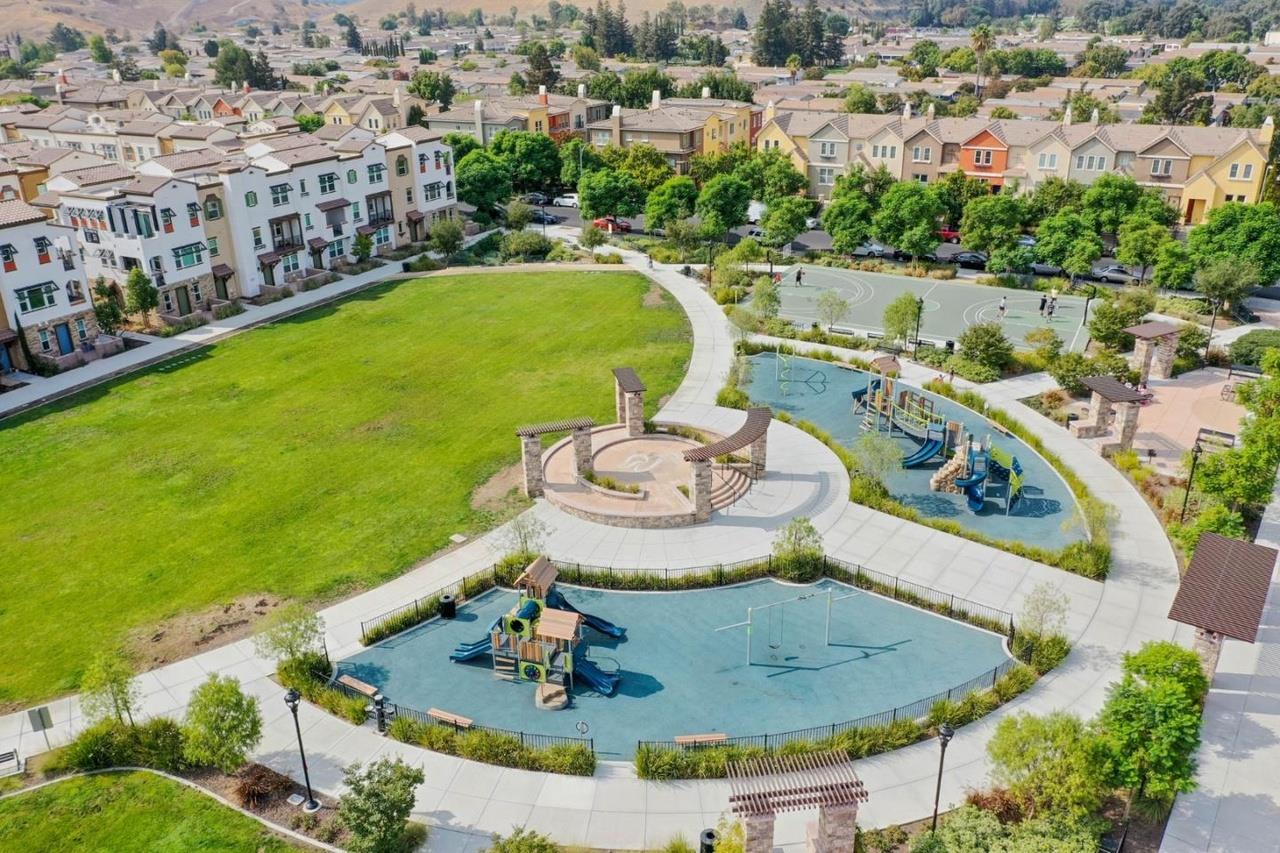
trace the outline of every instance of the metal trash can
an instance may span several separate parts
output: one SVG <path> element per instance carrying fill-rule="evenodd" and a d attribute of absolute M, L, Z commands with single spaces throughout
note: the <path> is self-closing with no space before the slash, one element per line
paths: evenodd
<path fill-rule="evenodd" d="M 715 846 L 718 840 L 718 835 L 715 829 L 708 828 L 701 833 L 699 841 L 699 853 L 714 853 Z"/>
<path fill-rule="evenodd" d="M 439 608 L 440 616 L 445 619 L 452 619 L 456 617 L 457 609 L 456 598 L 451 594 L 445 594 L 441 596 Z"/>
<path fill-rule="evenodd" d="M 945 344 L 945 348 L 948 354 L 953 354 L 955 350 L 955 341 L 948 339 Z"/>

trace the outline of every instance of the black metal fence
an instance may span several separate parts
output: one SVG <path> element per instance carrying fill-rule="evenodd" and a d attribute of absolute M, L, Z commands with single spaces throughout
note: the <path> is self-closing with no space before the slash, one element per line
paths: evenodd
<path fill-rule="evenodd" d="M 899 721 L 918 721 L 927 717 L 934 706 L 941 701 L 954 701 L 964 697 L 973 691 L 991 689 L 1002 676 L 1020 663 L 1011 658 L 982 674 L 947 690 L 892 709 L 841 722 L 784 732 L 731 737 L 702 745 L 687 745 L 669 741 L 637 741 L 637 747 L 676 750 L 706 748 L 720 746 L 747 746 L 773 749 L 795 741 L 813 742 L 830 738 L 850 730 L 883 727 Z"/>
<path fill-rule="evenodd" d="M 362 644 L 367 645 L 426 621 L 438 615 L 440 598 L 447 594 L 463 599 L 477 595 L 498 585 L 498 572 L 496 566 L 487 570 L 463 577 L 407 604 L 383 613 L 360 623 Z"/>

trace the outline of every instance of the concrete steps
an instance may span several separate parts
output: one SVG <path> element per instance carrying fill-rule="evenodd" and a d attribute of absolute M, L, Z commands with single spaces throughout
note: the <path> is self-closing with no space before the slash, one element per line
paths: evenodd
<path fill-rule="evenodd" d="M 741 471 L 736 468 L 725 466 L 717 466 L 713 473 L 713 481 L 714 485 L 711 496 L 711 511 L 722 509 L 733 504 L 750 488 L 751 480 Z"/>

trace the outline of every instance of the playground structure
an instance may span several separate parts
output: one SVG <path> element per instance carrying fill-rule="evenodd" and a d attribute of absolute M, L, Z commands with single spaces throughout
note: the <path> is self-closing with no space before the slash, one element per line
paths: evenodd
<path fill-rule="evenodd" d="M 773 414 L 767 406 L 748 409 L 744 425 L 727 437 L 683 426 L 646 423 L 644 419 L 644 385 L 631 367 L 614 370 L 617 423 L 597 427 L 592 419 L 584 417 L 520 427 L 517 431 L 521 444 L 525 494 L 530 497 L 544 496 L 563 511 L 587 520 L 613 526 L 641 528 L 670 528 L 707 522 L 714 511 L 728 509 L 765 475 L 768 428 Z M 570 433 L 543 452 L 543 437 L 549 434 Z M 797 380 L 810 382 L 814 388 L 825 388 L 825 377 L 802 376 Z"/>
<path fill-rule="evenodd" d="M 579 682 L 605 696 L 614 695 L 621 679 L 618 674 L 603 671 L 586 657 L 587 645 L 584 640 L 584 626 L 616 640 L 624 636 L 625 630 L 600 617 L 582 613 L 572 606 L 555 586 L 558 571 L 546 557 L 538 556 L 515 581 L 519 597 L 516 605 L 491 624 L 488 635 L 476 641 L 459 645 L 450 656 L 452 662 L 467 662 L 489 653 L 495 677 L 558 686 L 567 694 Z M 539 692 L 539 699 L 555 694 Z"/>
<path fill-rule="evenodd" d="M 888 431 L 891 436 L 895 430 L 920 442 L 918 449 L 901 460 L 904 468 L 918 467 L 941 457 L 945 462 L 930 478 L 930 490 L 965 495 L 969 509 L 975 513 L 982 511 L 989 500 L 999 499 L 1007 516 L 1023 493 L 1024 472 L 1017 458 L 993 445 L 989 436 L 981 443 L 974 441 L 961 422 L 948 420 L 936 411 L 933 399 L 922 393 L 903 388 L 895 393 L 895 379 L 883 374 L 872 377 L 866 387 L 852 392 L 853 414 L 863 413 L 862 430 Z"/>
<path fill-rule="evenodd" d="M 778 667 L 788 669 L 823 669 L 831 664 L 829 648 L 852 642 L 849 625 L 842 622 L 835 623 L 837 633 L 833 637 L 833 605 L 860 596 L 860 591 L 852 590 L 838 594 L 832 586 L 757 606 L 747 607 L 746 620 L 717 628 L 717 632 L 746 628 L 747 666 Z"/>

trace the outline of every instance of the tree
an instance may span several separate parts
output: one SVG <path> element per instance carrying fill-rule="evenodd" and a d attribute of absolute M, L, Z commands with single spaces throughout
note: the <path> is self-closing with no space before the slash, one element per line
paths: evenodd
<path fill-rule="evenodd" d="M 872 205 L 862 193 L 849 192 L 833 200 L 822 213 L 821 219 L 823 228 L 832 238 L 834 251 L 844 254 L 853 254 L 871 235 Z"/>
<path fill-rule="evenodd" d="M 870 432 L 862 435 L 855 444 L 853 449 L 859 473 L 872 478 L 881 483 L 902 467 L 903 452 L 901 446 L 888 436 L 877 432 Z"/>
<path fill-rule="evenodd" d="M 372 239 L 369 234 L 357 234 L 352 243 L 352 249 L 357 261 L 361 263 L 369 259 L 372 254 L 374 247 Z"/>
<path fill-rule="evenodd" d="M 773 544 L 773 555 L 782 565 L 795 571 L 802 571 L 807 568 L 816 567 L 820 569 L 823 557 L 823 543 L 820 535 L 809 518 L 798 515 L 776 532 Z"/>
<path fill-rule="evenodd" d="M 653 190 L 674 175 L 674 171 L 664 155 L 651 145 L 644 143 L 634 143 L 621 148 L 607 148 L 603 156 L 606 163 L 617 169 L 628 174 L 647 192 Z"/>
<path fill-rule="evenodd" d="M 992 780 L 1006 789 L 1019 801 L 1028 817 L 1052 816 L 1074 821 L 1088 820 L 1098 812 L 1109 792 L 1105 775 L 1101 742 L 1078 717 L 1064 712 L 1055 712 L 1042 717 L 1023 713 L 1007 717 L 1001 721 L 986 748 L 992 763 Z"/>
<path fill-rule="evenodd" d="M 965 206 L 960 229 L 962 242 L 965 247 L 977 251 L 988 252 L 1014 244 L 1020 235 L 1024 214 L 1023 208 L 1018 197 L 1011 194 L 987 195 L 970 200 Z"/>
<path fill-rule="evenodd" d="M 183 729 L 185 757 L 194 764 L 214 767 L 228 774 L 234 772 L 246 762 L 248 754 L 261 740 L 262 722 L 257 699 L 244 694 L 237 679 L 214 674 L 192 692 L 189 702 Z"/>
<path fill-rule="evenodd" d="M 482 148 L 469 153 L 456 164 L 456 185 L 458 198 L 470 204 L 486 215 L 492 216 L 500 203 L 512 195 L 511 177 L 503 161 L 492 153 Z"/>
<path fill-rule="evenodd" d="M 985 68 L 986 55 L 994 42 L 994 35 L 990 27 L 985 24 L 980 24 L 972 29 L 970 33 L 970 43 L 975 56 L 975 92 L 982 93 L 982 78 Z"/>
<path fill-rule="evenodd" d="M 507 89 L 509 95 L 517 96 L 524 95 L 528 90 L 527 80 L 517 71 L 514 71 L 509 79 Z"/>
<path fill-rule="evenodd" d="M 59 53 L 64 53 L 82 49 L 85 45 L 85 37 L 79 30 L 58 22 L 53 27 L 48 38 L 48 43 Z"/>
<path fill-rule="evenodd" d="M 426 780 L 423 771 L 396 759 L 378 759 L 362 769 L 358 762 L 344 770 L 344 782 L 348 790 L 339 803 L 338 818 L 352 834 L 346 846 L 355 853 L 397 853 L 402 847 L 408 818 L 414 806 L 416 788 Z"/>
<path fill-rule="evenodd" d="M 1121 224 L 1118 234 L 1118 242 L 1115 258 L 1122 263 L 1140 268 L 1140 281 L 1145 282 L 1150 269 L 1158 260 L 1162 247 L 1173 240 L 1167 228 L 1139 214 L 1133 214 Z"/>
<path fill-rule="evenodd" d="M 996 322 L 985 322 L 969 325 L 957 340 L 959 354 L 967 360 L 996 369 L 1002 369 L 1013 357 L 1013 346 L 1005 336 L 1001 325 Z"/>
<path fill-rule="evenodd" d="M 646 228 L 650 231 L 665 229 L 669 222 L 688 218 L 693 214 L 698 194 L 698 190 L 692 178 L 685 176 L 676 176 L 668 179 L 650 193 L 645 206 L 645 216 Z"/>
<path fill-rule="evenodd" d="M 806 230 L 808 218 L 812 211 L 812 203 L 807 199 L 797 196 L 787 196 L 772 200 L 761 222 L 764 233 L 763 243 L 774 248 L 788 247 L 798 235 Z"/>
<path fill-rule="evenodd" d="M 1067 207 L 1044 219 L 1037 230 L 1036 255 L 1041 262 L 1062 267 L 1069 272 L 1074 280 L 1075 276 L 1089 273 L 1095 260 L 1102 255 L 1102 244 L 1097 234 L 1081 214 Z"/>
<path fill-rule="evenodd" d="M 445 265 L 462 248 L 465 238 L 464 231 L 462 225 L 452 218 L 438 220 L 432 225 L 428 242 L 431 250 L 439 254 Z"/>
<path fill-rule="evenodd" d="M 746 159 L 738 164 L 731 173 L 736 178 L 748 185 L 752 199 L 758 200 L 770 205 L 775 199 L 797 195 L 807 188 L 807 180 L 803 174 L 796 170 L 789 157 L 774 149 L 769 149 Z"/>
<path fill-rule="evenodd" d="M 1269 283 L 1280 279 L 1280 210 L 1272 201 L 1254 204 L 1228 203 L 1213 209 L 1204 222 L 1192 229 L 1187 239 L 1187 248 L 1196 266 L 1201 268 L 1217 257 L 1229 257 L 1253 263 L 1261 280 Z"/>
<path fill-rule="evenodd" d="M 1244 299 L 1260 282 L 1257 269 L 1251 262 L 1232 257 L 1220 256 L 1212 259 L 1194 273 L 1193 280 L 1195 289 L 1207 297 L 1211 301 L 1223 306 L 1231 306 Z"/>
<path fill-rule="evenodd" d="M 1155 295 L 1138 288 L 1131 288 L 1122 292 L 1114 299 L 1101 301 L 1096 305 L 1089 323 L 1090 333 L 1093 339 L 1104 345 L 1121 352 L 1131 349 L 1133 345 L 1133 336 L 1122 331 L 1139 323 L 1155 306 Z"/>
<path fill-rule="evenodd" d="M 846 90 L 844 107 L 846 112 L 862 114 L 868 114 L 877 113 L 877 96 L 869 87 L 860 83 L 853 83 Z"/>
<path fill-rule="evenodd" d="M 604 162 L 594 147 L 576 136 L 565 141 L 560 147 L 561 170 L 560 175 L 560 183 L 565 186 L 576 187 L 585 173 L 604 167 Z"/>
<path fill-rule="evenodd" d="M 533 210 L 532 206 L 518 199 L 513 199 L 506 207 L 505 218 L 507 228 L 513 231 L 522 231 L 533 219 Z"/>
<path fill-rule="evenodd" d="M 848 316 L 851 305 L 837 290 L 827 290 L 819 295 L 816 305 L 819 322 L 829 329 L 843 321 Z"/>
<path fill-rule="evenodd" d="M 158 291 L 150 279 L 140 267 L 135 267 L 130 271 L 125 284 L 126 307 L 131 314 L 140 314 L 144 326 L 148 321 L 148 314 L 157 308 L 159 298 Z"/>
<path fill-rule="evenodd" d="M 904 293 L 895 299 L 885 308 L 882 321 L 884 338 L 888 341 L 907 342 L 915 330 L 919 321 L 922 307 L 916 296 L 910 293 Z"/>
<path fill-rule="evenodd" d="M 1039 184 L 1029 198 L 1024 199 L 1028 223 L 1037 225 L 1048 217 L 1062 211 L 1071 210 L 1078 212 L 1086 187 L 1077 181 L 1054 176 Z"/>
<path fill-rule="evenodd" d="M 125 318 L 113 291 L 108 286 L 100 276 L 93 289 L 95 319 L 99 328 L 103 334 L 114 335 L 123 324 Z"/>
<path fill-rule="evenodd" d="M 751 192 L 748 185 L 732 175 L 720 175 L 713 178 L 705 184 L 696 201 L 695 209 L 708 235 L 725 235 L 733 228 L 746 223 Z"/>
<path fill-rule="evenodd" d="M 315 652 L 323 647 L 324 621 L 320 616 L 300 603 L 293 603 L 280 608 L 273 613 L 266 622 L 264 629 L 254 637 L 255 651 L 261 656 L 279 662 L 295 660 L 310 652 Z"/>
<path fill-rule="evenodd" d="M 453 159 L 455 163 L 460 162 L 465 156 L 473 151 L 483 147 L 472 133 L 459 132 L 445 133 L 441 141 L 450 146 L 453 152 Z"/>
<path fill-rule="evenodd" d="M 1157 678 L 1149 682 L 1127 673 L 1121 681 L 1112 685 L 1098 721 L 1109 753 L 1106 768 L 1113 786 L 1126 789 L 1126 816 L 1135 803 L 1154 813 L 1164 813 L 1177 793 L 1192 791 L 1195 786 L 1195 754 L 1200 742 L 1201 708 L 1181 683 L 1169 678 Z"/>
<path fill-rule="evenodd" d="M 1097 178 L 1084 194 L 1082 201 L 1082 212 L 1086 220 L 1097 232 L 1113 234 L 1117 233 L 1121 224 L 1133 213 L 1144 191 L 1132 177 L 1106 173 Z"/>
<path fill-rule="evenodd" d="M 541 42 L 535 42 L 530 48 L 527 58 L 528 67 L 525 73 L 525 78 L 530 88 L 535 90 L 540 86 L 546 86 L 549 90 L 559 82 L 560 76 L 552 63 L 545 45 Z"/>
<path fill-rule="evenodd" d="M 950 226 L 960 226 L 967 205 L 972 201 L 990 196 L 991 191 L 989 185 L 981 179 L 969 177 L 962 171 L 957 170 L 948 173 L 929 187 L 943 208 L 943 221 Z"/>
<path fill-rule="evenodd" d="M 114 53 L 107 44 L 105 38 L 101 35 L 94 34 L 89 41 L 89 49 L 92 60 L 96 63 L 104 65 L 110 65 L 114 60 Z"/>
<path fill-rule="evenodd" d="M 527 512 L 518 515 L 506 524 L 502 540 L 504 556 L 518 558 L 523 561 L 531 561 L 542 553 L 545 540 L 552 530 L 550 526 L 533 514 Z"/>
<path fill-rule="evenodd" d="M 419 70 L 413 76 L 407 88 L 411 94 L 428 102 L 438 103 L 442 110 L 448 110 L 451 105 L 456 94 L 456 87 L 450 75 L 442 72 Z"/>
<path fill-rule="evenodd" d="M 603 168 L 583 175 L 578 185 L 579 201 L 581 214 L 584 219 L 591 219 L 605 215 L 624 216 L 633 216 L 642 212 L 645 199 L 645 191 L 630 174 L 609 168 Z"/>
<path fill-rule="evenodd" d="M 490 140 L 489 151 L 501 161 L 509 176 L 513 189 L 519 192 L 545 189 L 557 182 L 561 171 L 560 154 L 553 140 L 548 136 L 527 131 L 501 130 Z"/>
<path fill-rule="evenodd" d="M 1143 122 L 1185 125 L 1207 124 L 1212 111 L 1213 97 L 1200 94 L 1206 91 L 1207 84 L 1203 74 L 1195 69 L 1169 68 L 1159 81 L 1155 95 L 1144 108 L 1142 115 Z"/>
<path fill-rule="evenodd" d="M 896 184 L 884 194 L 873 220 L 873 233 L 879 239 L 912 256 L 913 260 L 934 251 L 940 241 L 937 235 L 938 220 L 942 213 L 942 208 L 935 196 L 921 183 L 904 181 Z"/>
<path fill-rule="evenodd" d="M 1201 660 L 1195 652 L 1171 642 L 1163 641 L 1147 641 L 1138 651 L 1124 654 L 1123 671 L 1135 676 L 1147 684 L 1161 678 L 1168 678 L 1180 684 L 1191 698 L 1201 703 L 1209 691 L 1210 683 L 1204 672 Z"/>
<path fill-rule="evenodd" d="M 766 277 L 761 279 L 752 289 L 751 300 L 751 307 L 755 314 L 765 320 L 771 320 L 778 316 L 781 306 L 781 296 L 778 285 L 771 279 Z"/>
<path fill-rule="evenodd" d="M 86 719 L 93 723 L 113 718 L 119 723 L 133 725 L 133 714 L 138 708 L 142 693 L 135 681 L 133 667 L 126 657 L 117 652 L 98 652 L 90 662 L 81 679 L 81 709 Z"/>
<path fill-rule="evenodd" d="M 1069 599 L 1061 589 L 1049 581 L 1043 581 L 1035 586 L 1025 597 L 1017 625 L 1019 632 L 1043 638 L 1059 634 L 1064 630 L 1069 609 Z M 1043 331 L 1052 334 L 1052 330 L 1042 327 L 1033 331 Z"/>

